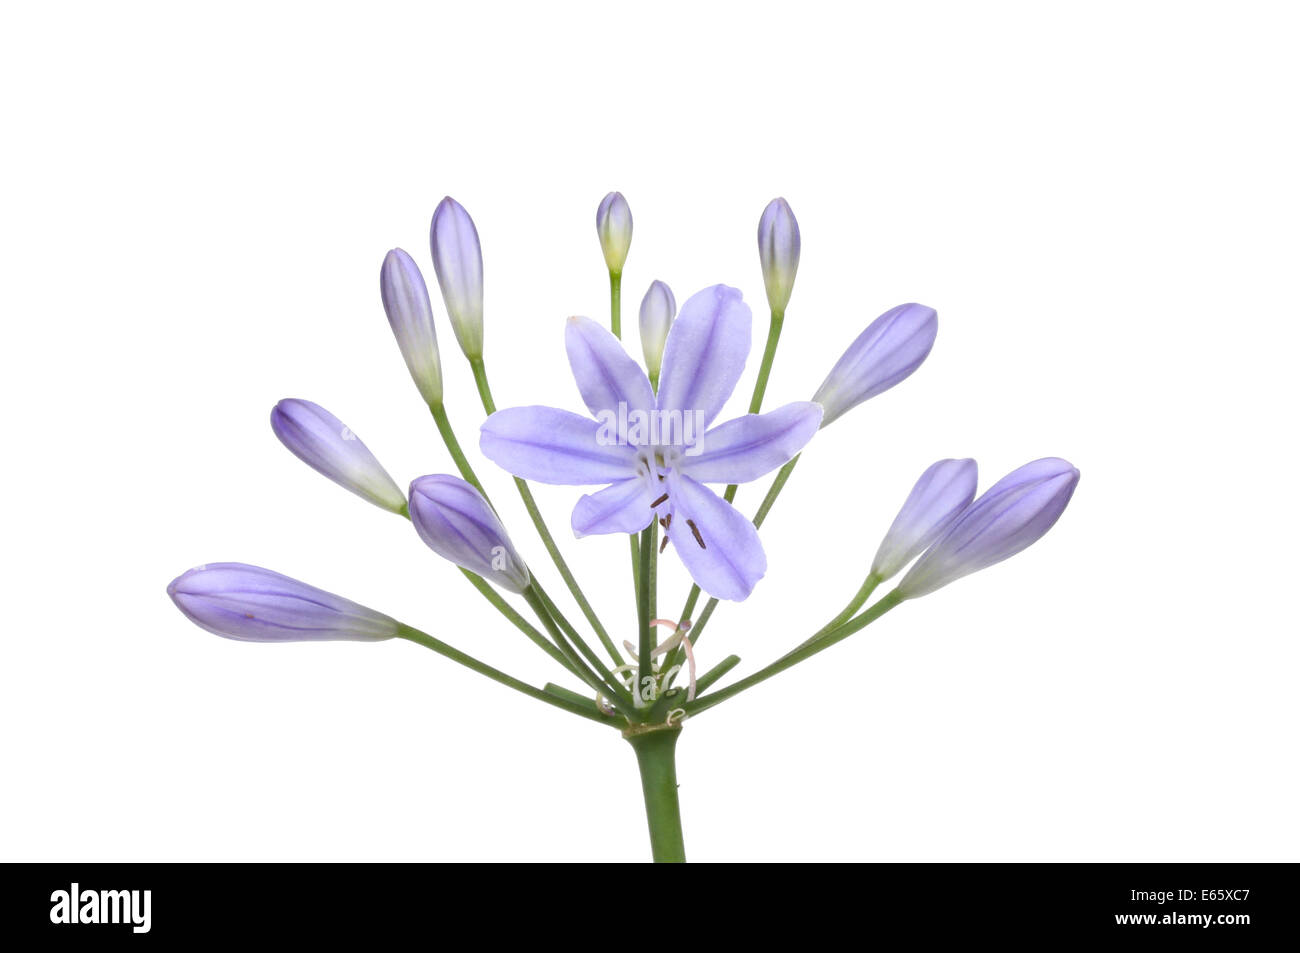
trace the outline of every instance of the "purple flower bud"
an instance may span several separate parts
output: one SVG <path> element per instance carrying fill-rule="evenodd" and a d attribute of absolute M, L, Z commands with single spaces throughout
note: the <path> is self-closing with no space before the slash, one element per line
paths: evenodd
<path fill-rule="evenodd" d="M 630 208 L 625 198 L 618 192 L 611 192 L 605 196 L 599 205 L 596 217 L 596 225 L 600 243 L 609 272 L 620 276 L 630 248 L 633 226 Z"/>
<path fill-rule="evenodd" d="M 944 459 L 930 466 L 919 478 L 880 545 L 872 565 L 872 573 L 882 580 L 891 578 L 932 544 L 961 514 L 974 498 L 977 484 L 977 465 L 973 459 Z"/>
<path fill-rule="evenodd" d="M 889 389 L 913 373 L 929 354 L 937 333 L 937 314 L 934 309 L 918 304 L 904 304 L 890 310 L 871 323 L 857 338 L 836 364 L 812 399 L 824 407 L 823 427 L 857 405 Z"/>
<path fill-rule="evenodd" d="M 411 376 L 425 401 L 431 405 L 442 404 L 442 375 L 430 300 L 425 283 L 418 267 L 409 254 L 401 249 L 393 249 L 387 254 L 381 269 L 381 297 L 391 327 Z"/>
<path fill-rule="evenodd" d="M 168 594 L 183 613 L 198 626 L 217 635 L 234 640 L 260 642 L 325 641 L 373 641 L 395 637 L 399 624 L 388 616 L 270 570 L 240 563 L 212 563 L 190 570 L 173 581 L 168 588 Z"/>
<path fill-rule="evenodd" d="M 398 486 L 360 439 L 339 420 L 322 407 L 310 401 L 299 399 L 283 399 L 271 411 L 271 425 L 277 437 L 293 454 L 332 481 L 384 509 L 399 513 L 405 511 L 406 501 Z"/>
<path fill-rule="evenodd" d="M 961 577 L 997 563 L 1025 549 L 1044 535 L 1060 517 L 1075 490 L 1080 474 L 1069 462 L 1058 458 L 1044 458 L 1025 465 L 1004 477 L 963 512 L 942 537 L 927 550 L 900 582 L 898 590 L 906 599 L 928 594 Z"/>
<path fill-rule="evenodd" d="M 775 198 L 766 206 L 758 226 L 758 244 L 761 264 L 770 310 L 783 315 L 789 302 L 799 263 L 801 244 L 799 227 L 791 208 L 784 198 Z"/>
<path fill-rule="evenodd" d="M 435 474 L 421 477 L 412 482 L 409 489 L 411 518 L 419 536 L 432 550 L 464 569 L 468 570 L 509 591 L 522 592 L 530 582 L 529 572 L 508 537 L 498 517 L 478 490 L 464 480 L 451 475 Z"/>
<path fill-rule="evenodd" d="M 456 337 L 463 352 L 472 360 L 481 358 L 483 347 L 483 268 L 481 248 L 476 227 L 466 210 L 451 197 L 445 197 L 435 211 L 430 228 L 430 245 L 435 272 Z"/>
<path fill-rule="evenodd" d="M 639 319 L 640 333 L 646 365 L 652 381 L 657 381 L 660 372 L 665 343 L 677 310 L 674 296 L 668 285 L 656 279 L 651 284 L 640 305 Z"/>

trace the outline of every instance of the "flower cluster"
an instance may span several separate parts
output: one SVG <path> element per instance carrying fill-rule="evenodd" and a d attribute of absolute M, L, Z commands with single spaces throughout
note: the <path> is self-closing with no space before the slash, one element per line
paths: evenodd
<path fill-rule="evenodd" d="M 766 340 L 747 412 L 718 422 L 745 371 L 752 344 L 752 313 L 740 290 L 720 283 L 692 293 L 681 305 L 663 280 L 651 281 L 638 309 L 642 366 L 621 343 L 621 287 L 633 236 L 632 214 L 626 199 L 615 191 L 600 201 L 595 225 L 612 292 L 609 327 L 587 317 L 571 317 L 562 325 L 564 350 L 586 413 L 546 406 L 495 407 L 484 358 L 484 272 L 477 228 L 466 209 L 448 196 L 436 207 L 430 227 L 431 261 L 451 329 L 472 370 L 485 415 L 477 443 L 482 455 L 513 476 L 542 544 L 591 631 L 585 636 L 548 592 L 503 525 L 447 417 L 433 303 L 419 266 L 402 248 L 388 251 L 380 270 L 380 299 L 400 354 L 458 472 L 420 475 L 403 490 L 356 434 L 322 406 L 304 399 L 283 399 L 271 411 L 271 429 L 288 450 L 319 473 L 380 508 L 407 519 L 430 550 L 457 566 L 489 603 L 564 670 L 577 687 L 529 685 L 405 623 L 266 569 L 235 563 L 207 564 L 179 576 L 167 590 L 179 609 L 200 627 L 230 639 L 264 642 L 406 639 L 543 702 L 625 732 L 645 771 L 665 731 L 675 738 L 682 721 L 837 643 L 899 605 L 1015 555 L 1043 536 L 1061 516 L 1077 485 L 1080 472 L 1062 458 L 1040 458 L 1009 473 L 977 497 L 977 466 L 972 459 L 942 459 L 923 471 L 883 538 L 860 589 L 838 615 L 788 654 L 730 686 L 709 690 L 740 661 L 733 655 L 697 675 L 693 644 L 721 600 L 747 599 L 768 569 L 758 530 L 806 447 L 827 425 L 911 376 L 924 363 L 936 340 L 939 319 L 933 307 L 901 303 L 866 325 L 808 399 L 763 412 L 765 392 L 793 292 L 801 251 L 800 227 L 788 202 L 775 198 L 759 216 L 758 256 L 769 312 Z M 622 652 L 587 599 L 534 500 L 528 481 L 597 489 L 576 498 L 569 521 L 574 536 L 628 536 L 637 587 L 638 627 Z M 657 560 L 669 544 L 695 583 L 677 619 L 657 619 Z M 776 473 L 753 517 L 732 504 L 739 487 Z M 681 835 L 658 829 L 653 810 L 649 822 L 657 858 L 678 859 Z M 879 584 L 902 574 L 894 590 L 867 605 Z M 690 674 L 688 691 L 672 686 L 684 659 Z M 671 633 L 660 645 L 650 634 L 658 624 Z M 536 625 L 510 603 L 520 598 Z M 702 593 L 710 599 L 698 617 L 694 610 Z"/>

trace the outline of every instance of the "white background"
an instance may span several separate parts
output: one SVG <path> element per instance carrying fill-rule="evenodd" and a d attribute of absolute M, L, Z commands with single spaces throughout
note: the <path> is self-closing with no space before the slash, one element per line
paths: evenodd
<path fill-rule="evenodd" d="M 653 277 L 685 295 L 715 281 L 738 285 L 766 323 L 753 229 L 767 200 L 787 196 L 803 227 L 803 257 L 767 405 L 808 397 L 847 343 L 878 313 L 909 299 L 939 308 L 940 340 L 916 376 L 820 433 L 763 530 L 771 569 L 748 603 L 721 606 L 699 650 L 705 667 L 734 651 L 751 672 L 804 638 L 846 602 L 915 476 L 940 456 L 977 456 L 982 484 L 1039 455 L 1067 456 L 1084 474 L 1073 504 L 1051 534 L 1022 556 L 899 609 L 847 643 L 687 724 L 678 752 L 688 855 L 693 859 L 1097 860 L 1298 860 L 1295 359 L 1297 343 L 1296 25 L 1286 4 L 419 4 L 10 5 L 0 37 L 3 110 L 4 631 L 0 699 L 0 855 L 7 859 L 643 859 L 648 853 L 633 754 L 615 734 L 515 695 L 408 643 L 259 646 L 212 638 L 177 614 L 163 590 L 187 566 L 226 559 L 266 565 L 384 610 L 539 684 L 559 673 L 397 520 L 311 473 L 275 442 L 266 415 L 281 396 L 311 397 L 347 421 L 399 480 L 452 468 L 390 339 L 376 282 L 383 253 L 400 244 L 428 269 L 428 217 L 447 192 L 476 217 L 487 263 L 487 358 L 499 403 L 580 404 L 562 355 L 562 320 L 572 312 L 605 318 L 606 284 L 592 217 L 605 191 L 623 190 L 635 214 L 624 323 Z M 539 486 L 537 494 L 602 616 L 624 636 L 635 618 L 623 539 L 570 540 L 565 529 L 577 490 Z M 469 446 L 482 414 L 438 302 L 450 415 Z M 480 461 L 523 551 L 560 590 L 505 475 Z M 685 593 L 685 575 L 666 557 L 660 606 L 670 614 Z M 737 503 L 751 511 L 766 484 L 743 488 Z M 744 407 L 755 357 L 730 408 Z"/>

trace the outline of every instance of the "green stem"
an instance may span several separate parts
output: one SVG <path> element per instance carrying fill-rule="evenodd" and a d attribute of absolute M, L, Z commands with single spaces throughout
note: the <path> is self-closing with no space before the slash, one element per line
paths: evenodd
<path fill-rule="evenodd" d="M 651 652 L 654 646 L 651 636 L 650 591 L 651 565 L 651 557 L 655 547 L 655 532 L 658 524 L 652 520 L 642 533 L 639 546 L 640 552 L 640 562 L 638 576 L 638 670 L 635 697 L 640 698 L 647 679 L 653 677 Z"/>
<path fill-rule="evenodd" d="M 624 664 L 622 657 L 606 630 L 599 620 L 561 553 L 543 518 L 527 482 L 516 477 L 514 481 L 528 513 L 547 551 L 576 602 L 616 666 Z M 480 357 L 470 361 L 477 388 L 485 411 L 488 415 L 495 413 L 496 407 L 487 378 L 484 363 Z"/>
<path fill-rule="evenodd" d="M 462 569 L 461 571 L 477 590 L 513 624 L 552 658 L 571 672 L 581 677 L 577 670 L 562 653 L 519 613 L 507 603 L 497 590 L 475 573 Z"/>
<path fill-rule="evenodd" d="M 612 724 L 611 720 L 599 714 L 594 708 L 590 709 L 567 700 L 549 694 L 502 672 L 421 631 L 399 622 L 397 636 L 406 640 L 423 646 L 499 683 L 558 708 L 603 724 Z"/>
<path fill-rule="evenodd" d="M 566 700 L 586 708 L 596 709 L 596 703 L 594 697 L 590 695 L 582 695 L 563 686 L 547 682 L 542 689 L 547 693 Z"/>
<path fill-rule="evenodd" d="M 873 572 L 869 574 L 855 595 L 841 612 L 812 636 L 799 645 L 792 651 L 797 651 L 815 642 L 829 632 L 849 621 L 857 612 L 878 586 L 882 579 Z"/>
<path fill-rule="evenodd" d="M 801 456 L 800 454 L 787 462 L 779 471 L 763 500 L 753 520 L 755 527 L 760 528 L 772 506 L 784 487 Z"/>
<path fill-rule="evenodd" d="M 760 412 L 783 325 L 783 312 L 771 311 L 769 328 L 764 352 L 748 410 L 748 414 L 756 414 Z M 734 484 L 727 486 L 724 492 L 724 499 L 728 502 L 734 501 L 738 486 Z"/>
<path fill-rule="evenodd" d="M 609 272 L 611 309 L 611 330 L 615 337 L 621 338 L 621 273 Z"/>
<path fill-rule="evenodd" d="M 437 428 L 463 479 L 472 484 L 486 499 L 487 495 L 461 448 L 442 404 L 430 404 L 429 407 Z"/>
<path fill-rule="evenodd" d="M 695 715 L 761 682 L 826 649 L 868 625 L 903 601 L 902 596 L 896 588 L 855 619 L 830 632 L 813 642 L 793 651 L 755 673 L 719 691 L 700 697 L 684 706 L 690 715 Z"/>
<path fill-rule="evenodd" d="M 522 594 L 558 647 L 575 667 L 578 675 L 591 687 L 609 699 L 621 713 L 629 718 L 635 710 L 636 706 L 631 697 L 609 670 L 601 664 L 598 657 L 576 635 L 571 626 L 558 613 L 553 604 L 534 578 Z M 599 673 L 594 672 L 582 660 L 572 642 L 576 642 Z"/>
<path fill-rule="evenodd" d="M 640 556 L 640 549 L 637 535 L 633 533 L 629 535 L 633 589 L 634 599 L 639 599 L 639 578 Z"/>
<path fill-rule="evenodd" d="M 675 747 L 681 732 L 680 727 L 665 728 L 661 726 L 649 731 L 634 732 L 625 736 L 635 751 L 641 778 L 653 859 L 657 863 L 684 863 L 685 856 L 675 764 Z"/>
<path fill-rule="evenodd" d="M 699 676 L 696 681 L 696 693 L 702 693 L 723 677 L 740 662 L 740 658 L 733 654 L 724 659 L 704 674 Z"/>

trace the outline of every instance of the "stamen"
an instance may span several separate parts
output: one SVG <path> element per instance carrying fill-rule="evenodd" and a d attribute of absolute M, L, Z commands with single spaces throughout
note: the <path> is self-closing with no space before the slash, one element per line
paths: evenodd
<path fill-rule="evenodd" d="M 669 541 L 670 540 L 666 532 L 660 544 L 659 550 L 659 554 L 663 553 Z"/>
<path fill-rule="evenodd" d="M 656 507 L 670 498 L 668 493 L 664 493 L 664 494 L 652 503 L 651 506 L 652 508 Z"/>
<path fill-rule="evenodd" d="M 691 530 L 698 545 L 703 549 L 707 549 L 704 541 L 698 528 L 692 519 L 687 519 L 686 521 Z"/>
<path fill-rule="evenodd" d="M 672 521 L 673 515 L 672 513 L 668 513 L 661 521 L 663 526 L 665 530 L 669 529 Z"/>

